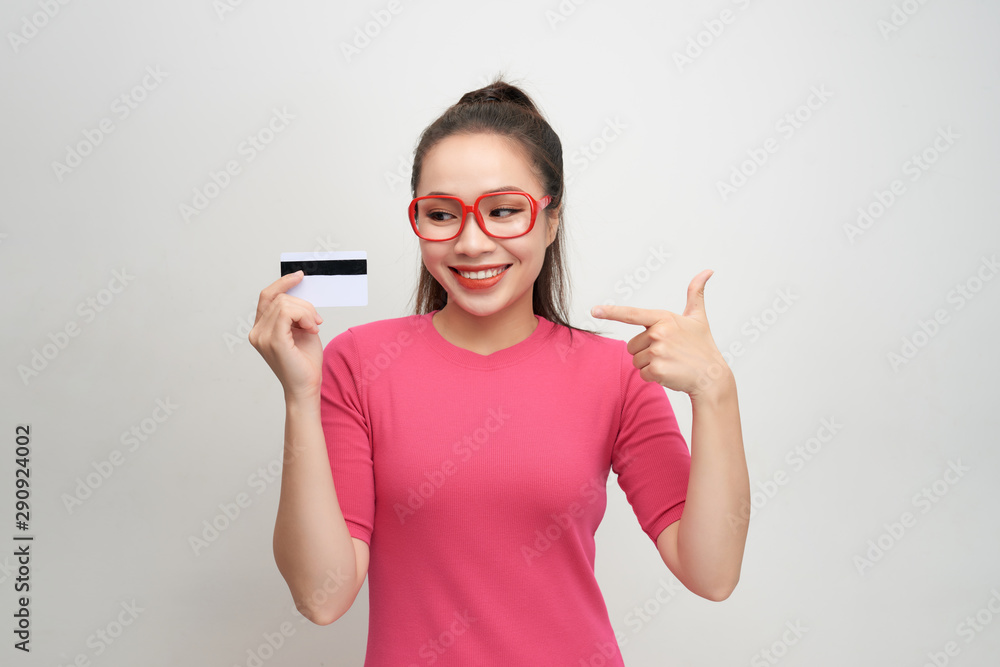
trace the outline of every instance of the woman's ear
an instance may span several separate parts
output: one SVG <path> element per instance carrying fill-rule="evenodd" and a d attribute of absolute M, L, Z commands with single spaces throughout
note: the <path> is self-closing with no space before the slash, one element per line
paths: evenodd
<path fill-rule="evenodd" d="M 547 227 L 547 237 L 546 246 L 550 245 L 555 239 L 558 228 L 560 218 L 561 206 L 561 202 L 559 205 L 551 209 L 545 208 L 544 212 L 546 215 Z"/>

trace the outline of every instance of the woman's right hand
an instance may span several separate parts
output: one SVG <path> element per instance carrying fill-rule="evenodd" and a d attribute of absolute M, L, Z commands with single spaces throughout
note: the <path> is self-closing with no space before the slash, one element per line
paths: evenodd
<path fill-rule="evenodd" d="M 298 399 L 313 400 L 319 396 L 322 376 L 323 346 L 318 334 L 322 319 L 312 304 L 298 297 L 289 296 L 286 291 L 303 280 L 301 271 L 283 276 L 261 291 L 256 313 L 255 323 L 248 336 L 249 341 L 263 357 L 283 386 L 286 399 Z"/>

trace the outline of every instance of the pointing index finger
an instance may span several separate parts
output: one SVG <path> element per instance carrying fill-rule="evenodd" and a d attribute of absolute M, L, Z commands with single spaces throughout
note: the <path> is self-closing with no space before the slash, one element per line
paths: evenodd
<path fill-rule="evenodd" d="M 591 314 L 595 317 L 617 321 L 625 323 L 648 327 L 654 324 L 660 319 L 660 315 L 657 311 L 649 310 L 626 306 L 610 305 L 602 305 L 592 308 Z"/>

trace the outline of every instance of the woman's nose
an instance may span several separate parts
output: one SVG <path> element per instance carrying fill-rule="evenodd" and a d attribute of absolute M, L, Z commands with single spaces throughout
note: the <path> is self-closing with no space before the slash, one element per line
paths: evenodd
<path fill-rule="evenodd" d="M 467 215 L 464 227 L 457 240 L 455 251 L 458 253 L 473 256 L 491 250 L 495 247 L 494 239 L 485 234 L 479 226 L 474 214 L 470 212 Z"/>

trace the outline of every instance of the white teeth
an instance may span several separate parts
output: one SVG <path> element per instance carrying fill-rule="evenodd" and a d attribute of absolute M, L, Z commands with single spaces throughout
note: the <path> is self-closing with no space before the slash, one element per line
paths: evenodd
<path fill-rule="evenodd" d="M 502 266 L 493 269 L 474 272 L 459 271 L 460 275 L 469 279 L 484 279 L 489 277 L 493 277 L 504 271 L 508 267 Z"/>

